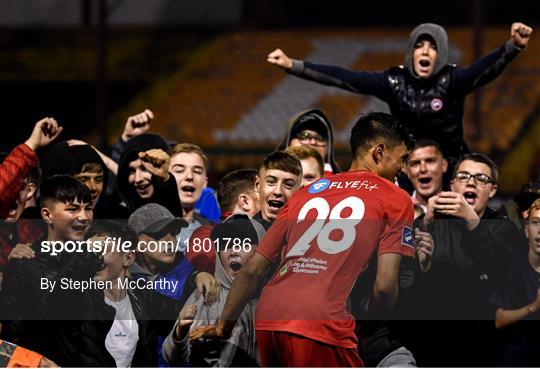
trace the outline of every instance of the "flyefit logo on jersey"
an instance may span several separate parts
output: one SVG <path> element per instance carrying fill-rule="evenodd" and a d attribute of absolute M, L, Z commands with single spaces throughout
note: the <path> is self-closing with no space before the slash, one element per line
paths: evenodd
<path fill-rule="evenodd" d="M 403 245 L 413 247 L 413 233 L 412 229 L 408 227 L 404 227 L 403 230 L 402 234 L 402 238 L 401 242 Z"/>
<path fill-rule="evenodd" d="M 309 193 L 314 194 L 319 193 L 323 191 L 329 187 L 330 183 L 331 182 L 327 179 L 321 179 L 311 185 L 308 191 Z"/>

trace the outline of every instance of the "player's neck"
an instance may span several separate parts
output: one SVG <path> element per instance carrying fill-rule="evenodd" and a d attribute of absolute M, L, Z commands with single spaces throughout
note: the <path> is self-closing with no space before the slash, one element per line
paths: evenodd
<path fill-rule="evenodd" d="M 370 163 L 365 160 L 358 158 L 356 158 L 352 160 L 351 165 L 349 171 L 353 172 L 356 171 L 367 171 L 375 173 L 377 173 L 375 169 L 377 168 L 373 166 L 375 165 Z"/>

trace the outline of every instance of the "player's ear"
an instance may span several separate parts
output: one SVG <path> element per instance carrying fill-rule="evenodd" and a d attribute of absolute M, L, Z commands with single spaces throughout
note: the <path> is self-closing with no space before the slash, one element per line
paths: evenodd
<path fill-rule="evenodd" d="M 261 176 L 257 175 L 255 177 L 255 191 L 259 192 L 260 190 L 260 177 Z"/>
<path fill-rule="evenodd" d="M 136 256 L 134 251 L 130 250 L 124 254 L 123 261 L 123 267 L 127 268 L 128 267 L 133 264 L 135 260 L 135 256 Z"/>
<path fill-rule="evenodd" d="M 448 169 L 448 163 L 447 159 L 443 158 L 442 163 L 443 174 L 444 173 L 446 173 Z"/>
<path fill-rule="evenodd" d="M 373 153 L 372 152 L 374 162 L 377 163 L 381 162 L 384 154 L 385 146 L 383 143 L 378 143 L 378 144 L 374 146 Z"/>
<path fill-rule="evenodd" d="M 247 194 L 243 193 L 240 193 L 238 197 L 238 202 L 239 206 L 242 210 L 243 211 L 247 213 L 252 209 L 253 205 L 251 199 Z"/>
<path fill-rule="evenodd" d="M 42 219 L 48 224 L 52 224 L 51 213 L 51 212 L 47 207 L 43 207 L 40 212 L 41 214 Z"/>

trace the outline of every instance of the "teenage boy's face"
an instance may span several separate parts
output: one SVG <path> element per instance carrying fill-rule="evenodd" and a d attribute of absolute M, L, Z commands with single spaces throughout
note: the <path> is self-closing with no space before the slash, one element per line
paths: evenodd
<path fill-rule="evenodd" d="M 291 138 L 289 145 L 291 147 L 297 147 L 302 145 L 306 145 L 311 147 L 317 151 L 323 157 L 323 161 L 327 160 L 328 148 L 328 142 L 325 138 L 315 131 L 307 129 L 302 131 L 299 138 L 295 137 Z"/>
<path fill-rule="evenodd" d="M 435 64 L 437 57 L 437 47 L 434 40 L 428 36 L 420 36 L 415 45 L 413 51 L 413 62 L 414 70 L 417 76 L 421 78 L 429 78 L 433 73 Z"/>
<path fill-rule="evenodd" d="M 203 159 L 198 153 L 180 153 L 171 157 L 170 162 L 170 172 L 175 176 L 177 184 L 180 199 L 183 207 L 189 209 L 193 208 L 195 204 L 201 196 L 203 190 L 207 185 L 208 179 L 206 173 L 205 164 Z"/>
<path fill-rule="evenodd" d="M 537 255 L 540 255 L 540 208 L 533 208 L 530 213 L 529 218 L 525 226 L 525 232 L 529 242 L 529 249 Z"/>
<path fill-rule="evenodd" d="M 133 263 L 134 257 L 134 251 L 122 252 L 110 249 L 114 247 L 110 241 L 106 246 L 108 251 L 103 256 L 103 262 L 102 269 L 95 274 L 93 278 L 96 281 L 116 281 L 117 279 L 125 277 L 127 273 L 127 268 Z M 106 237 L 104 236 L 95 236 L 90 238 L 90 242 L 102 243 L 100 244 L 105 246 Z"/>
<path fill-rule="evenodd" d="M 157 271 L 163 271 L 168 269 L 174 263 L 176 256 L 175 248 L 176 244 L 176 239 L 172 233 L 168 233 L 162 236 L 142 234 L 139 235 L 139 244 L 143 252 L 142 256 L 147 264 L 155 266 Z"/>
<path fill-rule="evenodd" d="M 6 223 L 13 223 L 17 221 L 21 216 L 25 208 L 26 200 L 27 202 L 29 188 L 28 183 L 28 179 L 24 179 L 24 188 L 20 191 L 18 196 L 16 200 L 13 204 L 13 206 L 10 210 L 5 220 Z"/>
<path fill-rule="evenodd" d="M 49 206 L 42 208 L 41 212 L 42 216 L 52 229 L 56 241 L 65 241 L 74 240 L 72 241 L 84 240 L 84 235 L 91 224 L 93 219 L 93 213 L 91 204 L 82 202 L 76 200 L 72 202 L 51 201 Z"/>
<path fill-rule="evenodd" d="M 274 169 L 262 169 L 259 176 L 256 181 L 256 188 L 259 192 L 261 208 L 263 219 L 270 220 L 275 220 L 281 209 L 296 190 L 298 190 L 302 182 L 302 178 L 291 173 Z"/>
<path fill-rule="evenodd" d="M 74 177 L 84 183 L 90 190 L 92 197 L 92 206 L 95 206 L 103 190 L 104 184 L 104 174 L 101 169 L 95 172 L 81 172 L 74 175 Z"/>
<path fill-rule="evenodd" d="M 234 280 L 251 255 L 255 252 L 256 245 L 252 245 L 249 252 L 243 251 L 237 252 L 233 251 L 233 248 L 227 248 L 226 251 L 221 251 L 219 254 L 220 261 L 226 273 L 233 282 Z"/>
<path fill-rule="evenodd" d="M 129 168 L 128 183 L 135 188 L 136 191 L 139 196 L 144 199 L 147 199 L 152 197 L 154 193 L 154 187 L 151 181 L 152 176 L 150 172 L 148 172 L 142 164 L 141 160 L 137 159 L 129 163 Z"/>
<path fill-rule="evenodd" d="M 466 183 L 462 183 L 454 178 L 451 182 L 451 191 L 462 194 L 469 205 L 473 207 L 477 214 L 481 216 L 484 212 L 487 206 L 488 200 L 496 194 L 498 186 L 490 182 L 486 184 L 478 183 L 472 176 Z M 465 172 L 474 175 L 483 174 L 492 178 L 491 170 L 489 166 L 483 163 L 477 162 L 470 160 L 465 160 L 460 163 L 458 168 L 456 169 L 456 173 Z"/>
<path fill-rule="evenodd" d="M 313 157 L 309 157 L 300 161 L 302 166 L 303 176 L 303 181 L 302 186 L 304 187 L 310 185 L 322 177 L 320 173 L 322 169 L 319 165 L 318 161 Z"/>
<path fill-rule="evenodd" d="M 436 194 L 442 190 L 443 176 L 447 169 L 447 162 L 435 146 L 427 146 L 421 148 L 415 149 L 411 155 L 407 163 L 407 174 L 412 183 L 414 188 L 421 197 L 428 198 Z"/>

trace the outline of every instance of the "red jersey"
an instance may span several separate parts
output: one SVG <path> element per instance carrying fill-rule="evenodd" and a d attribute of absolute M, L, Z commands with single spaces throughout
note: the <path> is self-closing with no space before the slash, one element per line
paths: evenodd
<path fill-rule="evenodd" d="M 342 173 L 322 179 L 299 191 L 292 196 L 258 246 L 257 251 L 272 262 L 279 262 L 279 267 L 270 281 L 264 288 L 258 303 L 255 326 L 256 330 L 282 331 L 296 334 L 332 345 L 347 348 L 356 348 L 357 340 L 354 331 L 354 319 L 346 307 L 346 302 L 357 278 L 367 266 L 373 256 L 388 253 L 395 253 L 414 257 L 412 225 L 413 219 L 413 206 L 409 195 L 393 183 L 370 172 L 360 171 Z"/>

